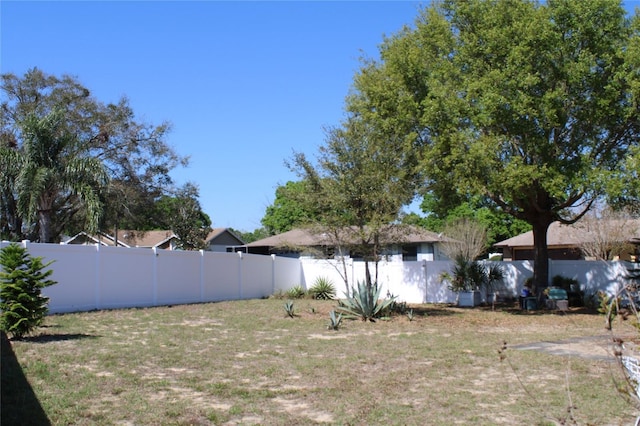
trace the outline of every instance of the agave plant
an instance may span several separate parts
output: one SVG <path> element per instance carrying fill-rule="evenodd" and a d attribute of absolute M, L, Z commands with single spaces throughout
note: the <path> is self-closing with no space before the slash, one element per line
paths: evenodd
<path fill-rule="evenodd" d="M 288 316 L 292 318 L 295 316 L 294 303 L 290 300 L 284 304 L 284 309 L 287 315 Z"/>
<path fill-rule="evenodd" d="M 347 298 L 340 303 L 339 309 L 349 317 L 362 319 L 364 321 L 374 321 L 387 309 L 394 303 L 395 297 L 380 300 L 381 287 L 376 283 L 368 286 L 363 282 L 358 282 L 358 288 L 351 288 L 351 296 L 347 295 Z"/>
<path fill-rule="evenodd" d="M 338 330 L 342 322 L 342 315 L 341 313 L 337 313 L 335 312 L 337 311 L 333 310 L 329 312 L 329 323 L 327 328 L 331 330 Z"/>
<path fill-rule="evenodd" d="M 407 312 L 407 315 L 408 319 L 410 322 L 413 321 L 414 317 L 414 313 L 413 309 L 409 309 Z"/>
<path fill-rule="evenodd" d="M 312 286 L 309 290 L 309 294 L 315 299 L 326 300 L 331 300 L 335 298 L 336 292 L 335 286 L 333 285 L 332 281 L 325 277 L 318 277 Z"/>

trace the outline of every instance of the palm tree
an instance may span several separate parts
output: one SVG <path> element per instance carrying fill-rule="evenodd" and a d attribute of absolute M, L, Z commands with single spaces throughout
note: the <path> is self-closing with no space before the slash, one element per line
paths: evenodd
<path fill-rule="evenodd" d="M 13 176 L 4 178 L 1 182 L 3 186 L 11 182 L 14 188 L 1 188 L 13 192 L 17 201 L 16 212 L 22 219 L 22 223 L 38 233 L 40 242 L 54 242 L 72 218 L 80 213 L 84 216 L 87 231 L 96 231 L 102 210 L 98 193 L 107 186 L 109 180 L 107 172 L 101 161 L 91 156 L 87 149 L 75 135 L 66 130 L 63 124 L 63 111 L 55 110 L 42 118 L 31 113 L 21 124 L 23 142 L 21 146 L 0 146 L 0 164 L 3 170 L 12 171 Z"/>

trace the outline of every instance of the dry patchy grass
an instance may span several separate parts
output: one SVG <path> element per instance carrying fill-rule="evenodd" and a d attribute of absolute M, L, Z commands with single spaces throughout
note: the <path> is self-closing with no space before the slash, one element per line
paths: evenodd
<path fill-rule="evenodd" d="M 621 380 L 620 371 L 612 361 L 592 356 L 596 352 L 607 357 L 609 340 L 592 338 L 606 334 L 601 316 L 574 311 L 567 315 L 523 313 L 513 309 L 463 309 L 431 305 L 414 306 L 415 320 L 400 316 L 374 323 L 347 320 L 338 331 L 327 330 L 328 316 L 336 301 L 295 300 L 297 317 L 287 318 L 281 300 L 249 300 L 196 305 L 94 312 L 49 316 L 40 334 L 25 340 L 12 342 L 13 351 L 52 424 L 154 425 L 159 424 L 229 425 L 242 424 L 280 425 L 335 424 L 354 425 L 553 424 L 567 418 L 569 405 L 578 424 L 630 424 L 636 409 L 617 392 L 615 383 Z M 507 360 L 500 361 L 498 351 L 505 340 L 509 347 L 537 342 L 557 342 L 566 340 L 570 345 L 569 357 L 539 351 L 507 349 Z M 633 333 L 628 323 L 616 326 L 617 333 Z"/>

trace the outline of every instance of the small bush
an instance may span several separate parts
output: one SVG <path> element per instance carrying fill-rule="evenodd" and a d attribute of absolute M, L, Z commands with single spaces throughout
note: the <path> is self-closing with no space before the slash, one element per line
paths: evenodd
<path fill-rule="evenodd" d="M 47 278 L 54 272 L 52 270 L 42 271 L 52 263 L 43 264 L 41 257 L 31 257 L 26 248 L 13 244 L 0 250 L 0 303 L 0 328 L 12 337 L 21 338 L 30 333 L 41 324 L 48 311 L 48 298 L 41 295 L 41 289 L 57 283 Z"/>
<path fill-rule="evenodd" d="M 552 279 L 552 286 L 562 288 L 568 291 L 574 291 L 579 288 L 579 284 L 577 280 L 572 278 L 565 277 L 560 275 L 555 275 Z"/>
<path fill-rule="evenodd" d="M 286 291 L 286 297 L 290 299 L 300 299 L 305 297 L 307 293 L 305 289 L 300 285 L 296 285 Z"/>
<path fill-rule="evenodd" d="M 312 298 L 320 300 L 331 300 L 335 298 L 336 292 L 335 286 L 333 285 L 332 281 L 327 278 L 323 277 L 318 277 L 315 281 L 311 288 L 309 289 L 309 293 Z"/>

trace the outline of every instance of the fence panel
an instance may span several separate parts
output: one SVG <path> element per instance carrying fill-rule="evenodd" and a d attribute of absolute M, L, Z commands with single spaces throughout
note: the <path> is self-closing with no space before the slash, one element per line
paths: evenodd
<path fill-rule="evenodd" d="M 98 291 L 97 283 L 99 267 L 98 263 L 99 255 L 97 246 L 72 246 L 67 249 L 63 246 L 50 244 L 34 244 L 28 243 L 26 246 L 31 256 L 42 256 L 45 263 L 54 259 L 54 263 L 49 267 L 54 271 L 50 278 L 55 280 L 58 284 L 43 289 L 42 294 L 50 298 L 49 305 L 49 313 L 57 313 L 75 311 L 88 311 L 97 309 Z"/>
<path fill-rule="evenodd" d="M 151 249 L 137 248 L 124 249 L 116 247 L 101 247 L 99 251 L 98 294 L 97 309 L 104 309 L 153 306 L 154 302 L 155 254 Z"/>
<path fill-rule="evenodd" d="M 154 304 L 159 305 L 196 303 L 203 300 L 201 293 L 201 270 L 202 256 L 200 252 L 186 251 L 156 250 L 156 292 Z"/>
<path fill-rule="evenodd" d="M 284 291 L 302 283 L 303 281 L 303 272 L 301 263 L 299 259 L 274 256 L 274 273 L 272 294 L 278 291 Z"/>
<path fill-rule="evenodd" d="M 274 274 L 273 265 L 274 259 L 270 256 L 247 254 L 243 253 L 241 259 L 241 273 L 240 271 L 241 286 L 240 299 L 260 298 L 269 296 L 273 291 L 273 286 L 272 282 Z"/>
<path fill-rule="evenodd" d="M 214 301 L 233 300 L 241 298 L 240 287 L 240 258 L 238 254 L 234 253 L 208 252 L 203 252 L 202 278 L 203 280 L 203 301 Z"/>

